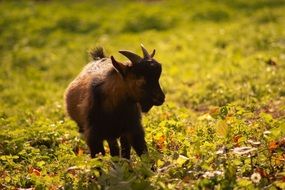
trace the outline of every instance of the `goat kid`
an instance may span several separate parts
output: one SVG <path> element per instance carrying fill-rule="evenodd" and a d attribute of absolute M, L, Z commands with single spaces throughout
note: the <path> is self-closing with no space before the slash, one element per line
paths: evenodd
<path fill-rule="evenodd" d="M 154 106 L 158 106 L 163 104 L 165 96 L 160 86 L 159 81 L 162 69 L 160 64 L 153 58 L 155 54 L 155 49 L 150 55 L 142 45 L 143 57 L 129 51 L 118 51 L 123 55 L 128 58 L 130 62 L 122 63 L 118 61 L 112 56 L 108 58 L 105 56 L 102 48 L 98 48 L 90 53 L 94 61 L 86 65 L 79 75 L 70 83 L 65 93 L 66 109 L 70 117 L 76 122 L 79 127 L 79 132 L 83 133 L 91 153 L 91 157 L 95 157 L 100 151 L 104 156 L 105 152 L 102 141 L 107 140 L 110 150 L 111 156 L 120 156 L 129 159 L 132 146 L 139 156 L 147 152 L 144 131 L 141 122 L 141 112 L 148 112 Z M 118 144 L 118 137 L 120 141 L 121 151 Z"/>

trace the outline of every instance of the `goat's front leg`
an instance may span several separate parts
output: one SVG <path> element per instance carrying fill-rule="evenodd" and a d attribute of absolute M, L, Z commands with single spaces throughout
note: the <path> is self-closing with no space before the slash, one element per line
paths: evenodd
<path fill-rule="evenodd" d="M 118 139 L 109 139 L 107 140 L 110 150 L 111 157 L 112 156 L 119 156 L 120 152 L 119 147 L 117 140 Z"/>
<path fill-rule="evenodd" d="M 142 128 L 141 130 L 134 132 L 130 135 L 129 140 L 130 143 L 132 147 L 133 147 L 136 152 L 138 156 L 142 156 L 140 155 L 145 154 L 148 152 L 145 139 L 144 134 L 144 132 Z"/>
<path fill-rule="evenodd" d="M 130 159 L 130 154 L 131 146 L 128 138 L 126 137 L 128 136 L 122 136 L 120 137 L 121 151 L 121 157 L 128 159 Z"/>

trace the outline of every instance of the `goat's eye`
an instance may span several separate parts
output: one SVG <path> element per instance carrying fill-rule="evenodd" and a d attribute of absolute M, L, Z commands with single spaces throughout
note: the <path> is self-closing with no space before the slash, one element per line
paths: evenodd
<path fill-rule="evenodd" d="M 142 77 L 136 80 L 136 86 L 140 86 L 139 87 L 143 86 L 146 82 L 144 78 Z"/>

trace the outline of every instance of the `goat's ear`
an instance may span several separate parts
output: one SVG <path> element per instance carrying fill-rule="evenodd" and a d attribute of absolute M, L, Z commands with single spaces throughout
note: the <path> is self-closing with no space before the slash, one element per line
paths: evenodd
<path fill-rule="evenodd" d="M 112 55 L 111 58 L 112 64 L 117 71 L 124 77 L 126 74 L 128 66 L 124 65 L 124 64 L 117 61 L 115 59 Z"/>

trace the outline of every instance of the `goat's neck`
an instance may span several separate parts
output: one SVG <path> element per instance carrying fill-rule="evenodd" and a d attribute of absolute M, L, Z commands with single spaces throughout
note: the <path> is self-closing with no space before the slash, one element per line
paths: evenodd
<path fill-rule="evenodd" d="M 129 90 L 125 80 L 117 73 L 112 73 L 104 83 L 102 87 L 103 95 L 103 108 L 108 111 L 111 111 L 115 109 L 120 103 L 124 102 L 128 99 L 130 98 L 129 95 L 128 90 Z"/>

